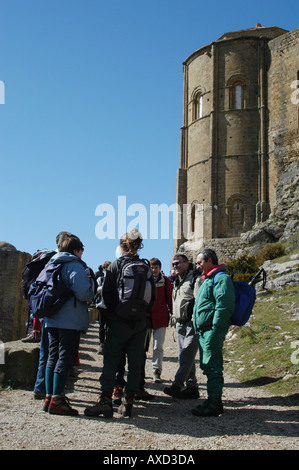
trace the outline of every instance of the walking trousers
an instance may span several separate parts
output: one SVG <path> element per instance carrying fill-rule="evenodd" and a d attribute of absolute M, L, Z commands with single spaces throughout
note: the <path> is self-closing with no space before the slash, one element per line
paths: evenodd
<path fill-rule="evenodd" d="M 147 331 L 147 320 L 144 318 L 139 321 L 130 324 L 120 320 L 110 320 L 107 324 L 106 336 L 104 348 L 103 370 L 100 379 L 101 388 L 103 393 L 108 394 L 112 394 L 115 384 L 115 376 L 119 366 L 123 353 L 127 354 L 128 362 L 128 369 L 127 382 L 125 388 L 127 396 L 133 396 L 139 392 L 140 387 L 141 369 L 144 358 L 145 342 Z"/>
<path fill-rule="evenodd" d="M 200 366 L 204 374 L 207 378 L 207 389 L 208 397 L 216 401 L 221 401 L 224 382 L 223 375 L 223 345 L 228 328 L 222 328 L 218 330 L 209 330 L 199 333 Z"/>
<path fill-rule="evenodd" d="M 192 321 L 176 322 L 176 333 L 178 348 L 179 369 L 177 371 L 173 384 L 182 389 L 186 383 L 187 388 L 197 388 L 198 386 L 196 376 L 195 360 L 198 349 L 198 334 L 195 333 Z"/>

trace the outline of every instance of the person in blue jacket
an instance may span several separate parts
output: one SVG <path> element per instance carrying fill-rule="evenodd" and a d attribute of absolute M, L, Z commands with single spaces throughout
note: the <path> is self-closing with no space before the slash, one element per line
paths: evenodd
<path fill-rule="evenodd" d="M 73 295 L 62 307 L 57 313 L 50 317 L 45 317 L 44 321 L 44 325 L 48 332 L 49 346 L 49 351 L 45 374 L 46 394 L 43 410 L 53 414 L 77 416 L 78 411 L 72 408 L 64 394 L 65 385 L 68 373 L 76 361 L 79 349 L 80 333 L 88 329 L 89 323 L 88 304 L 94 297 L 94 292 L 91 282 L 86 273 L 87 266 L 81 259 L 84 248 L 80 239 L 74 236 L 65 238 L 59 247 L 59 252 L 50 259 L 49 263 L 63 263 L 61 274 L 63 282 L 71 289 Z"/>

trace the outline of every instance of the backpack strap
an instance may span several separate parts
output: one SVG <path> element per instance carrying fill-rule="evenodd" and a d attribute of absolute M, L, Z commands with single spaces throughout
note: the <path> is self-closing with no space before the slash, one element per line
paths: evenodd
<path fill-rule="evenodd" d="M 214 276 L 213 280 L 213 284 L 215 284 L 215 282 L 219 275 L 224 274 L 228 275 L 226 274 L 228 273 L 222 272 L 221 271 L 219 272 Z"/>
<path fill-rule="evenodd" d="M 195 285 L 195 283 L 197 279 L 200 275 L 200 272 L 196 269 L 194 269 L 191 282 L 190 283 L 191 288 L 194 289 Z"/>
<path fill-rule="evenodd" d="M 144 262 L 148 267 L 150 267 L 150 263 L 148 259 L 144 258 L 139 259 Z"/>

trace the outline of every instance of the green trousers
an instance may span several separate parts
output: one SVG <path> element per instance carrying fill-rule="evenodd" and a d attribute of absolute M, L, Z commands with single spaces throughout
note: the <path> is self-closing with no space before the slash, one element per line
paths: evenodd
<path fill-rule="evenodd" d="M 221 401 L 224 382 L 223 375 L 223 345 L 228 328 L 225 328 L 217 330 L 209 330 L 199 333 L 200 366 L 204 374 L 207 378 L 207 391 L 208 397 L 216 401 Z"/>
<path fill-rule="evenodd" d="M 128 361 L 128 370 L 127 381 L 125 389 L 127 396 L 133 396 L 139 392 L 140 387 L 141 369 L 144 357 L 145 344 L 145 340 L 147 332 L 147 321 L 145 318 L 133 324 L 126 323 L 120 320 L 110 320 L 107 326 L 106 337 L 104 345 L 104 349 L 103 370 L 100 379 L 101 388 L 103 393 L 112 394 L 115 386 L 115 376 L 123 353 L 126 353 Z"/>

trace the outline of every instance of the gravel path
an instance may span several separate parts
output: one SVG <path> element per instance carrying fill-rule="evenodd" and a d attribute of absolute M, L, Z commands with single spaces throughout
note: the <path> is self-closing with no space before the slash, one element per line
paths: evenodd
<path fill-rule="evenodd" d="M 163 387 L 171 383 L 177 368 L 177 351 L 174 339 L 174 329 L 168 328 L 166 337 L 164 355 L 163 384 L 157 384 L 153 382 L 151 366 L 151 346 L 148 355 L 146 370 L 146 389 L 155 396 L 155 400 L 150 402 L 136 402 L 133 419 L 121 418 L 116 411 L 112 419 L 96 418 L 88 418 L 84 416 L 84 407 L 98 400 L 99 384 L 98 380 L 102 365 L 102 356 L 97 354 L 98 346 L 97 336 L 98 328 L 94 323 L 82 340 L 80 351 L 80 365 L 77 369 L 77 379 L 69 379 L 67 394 L 73 407 L 79 409 L 79 417 L 63 417 L 47 414 L 42 411 L 42 402 L 34 400 L 32 390 L 18 390 L 4 391 L 0 393 L 0 450 L 20 449 L 33 450 L 122 450 L 163 450 L 167 451 L 182 450 L 299 450 L 299 406 L 294 397 L 269 396 L 259 387 L 247 388 L 225 376 L 225 389 L 223 398 L 225 411 L 221 417 L 205 418 L 196 418 L 189 411 L 197 404 L 195 400 L 178 400 L 163 394 Z M 201 374 L 198 367 L 201 400 L 206 397 L 205 379 Z"/>

